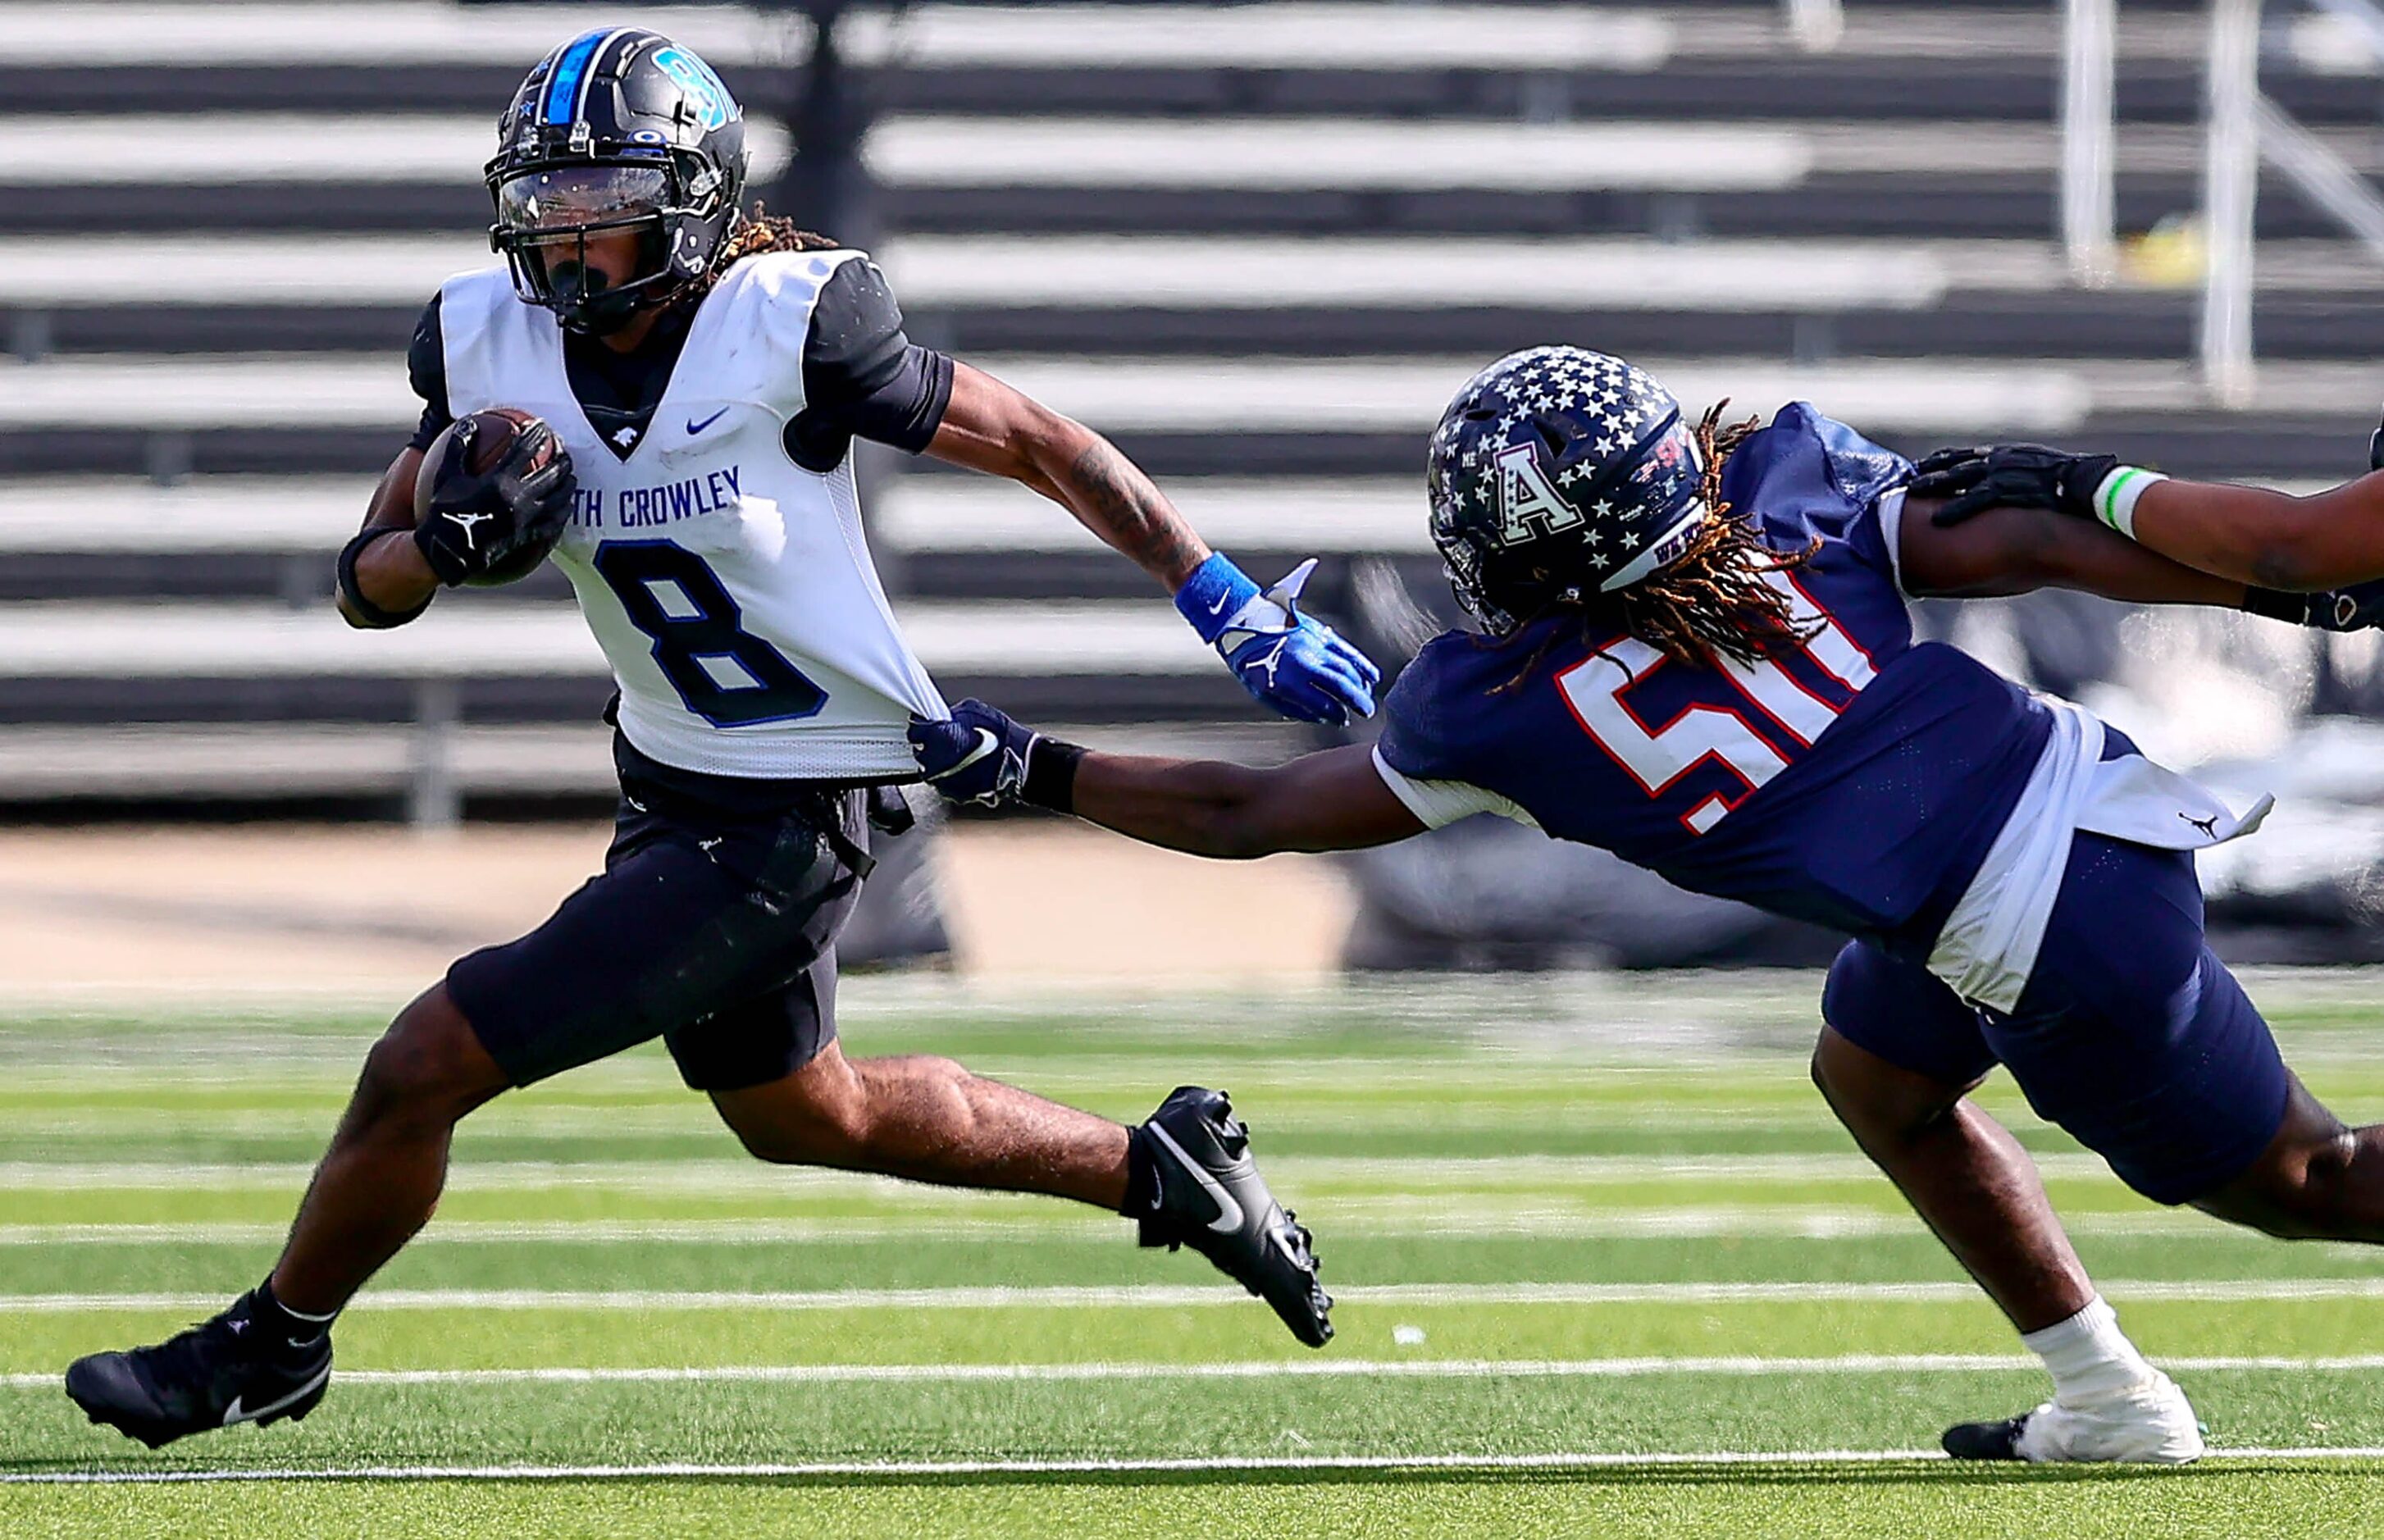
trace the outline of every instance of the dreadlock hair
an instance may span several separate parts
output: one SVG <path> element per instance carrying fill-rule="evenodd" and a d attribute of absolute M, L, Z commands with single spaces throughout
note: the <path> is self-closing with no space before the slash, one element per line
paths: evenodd
<path fill-rule="evenodd" d="M 1723 469 L 1729 455 L 1761 425 L 1756 416 L 1726 428 L 1719 422 L 1728 399 L 1708 409 L 1694 431 L 1703 468 L 1699 495 L 1709 513 L 1693 541 L 1680 558 L 1616 593 L 1602 593 L 1588 584 L 1570 589 L 1525 622 L 1568 608 L 1579 612 L 1585 641 L 1618 623 L 1632 636 L 1686 666 L 1707 666 L 1716 654 L 1747 664 L 1809 638 L 1818 627 L 1797 622 L 1788 595 L 1763 580 L 1766 574 L 1802 567 L 1819 547 L 1818 538 L 1799 552 L 1779 552 L 1764 541 L 1751 517 L 1735 515 L 1720 494 Z M 1552 633 L 1520 672 L 1497 690 L 1520 688 L 1560 633 Z"/>
<path fill-rule="evenodd" d="M 839 243 L 826 236 L 801 229 L 789 218 L 767 216 L 758 202 L 750 217 L 740 219 L 718 246 L 710 272 L 688 287 L 690 301 L 700 301 L 729 268 L 746 257 L 775 252 L 794 252 L 835 249 Z"/>
<path fill-rule="evenodd" d="M 1713 653 L 1746 664 L 1808 639 L 1814 627 L 1797 622 L 1788 595 L 1762 579 L 1766 574 L 1802 566 L 1819 546 L 1818 539 L 1795 553 L 1779 553 L 1763 540 L 1752 517 L 1735 514 L 1720 494 L 1725 460 L 1760 424 L 1753 417 L 1725 428 L 1718 426 L 1726 400 L 1707 411 L 1695 432 L 1704 468 L 1700 494 L 1710 513 L 1695 540 L 1679 559 L 1616 594 L 1623 625 L 1630 633 L 1679 663 L 1700 665 Z"/>

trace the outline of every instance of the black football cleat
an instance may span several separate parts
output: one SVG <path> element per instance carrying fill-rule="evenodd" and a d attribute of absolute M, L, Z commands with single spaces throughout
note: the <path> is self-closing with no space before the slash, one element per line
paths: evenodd
<path fill-rule="evenodd" d="M 1956 1459 L 2016 1461 L 2025 1458 L 2018 1450 L 2018 1442 L 2028 1422 L 2027 1414 L 1998 1421 L 1957 1424 L 1945 1430 L 1940 1441 L 1945 1453 Z"/>
<path fill-rule="evenodd" d="M 185 1435 L 241 1422 L 267 1423 L 304 1418 L 323 1397 L 331 1372 L 332 1350 L 328 1332 L 303 1348 L 278 1352 L 267 1350 L 250 1313 L 253 1295 L 242 1295 L 229 1310 L 158 1345 L 87 1356 L 74 1361 L 65 1375 L 66 1391 L 94 1424 L 106 1424 L 154 1449 Z"/>
<path fill-rule="evenodd" d="M 1248 1153 L 1248 1131 L 1233 1114 L 1228 1096 L 1219 1091 L 1188 1086 L 1175 1090 L 1136 1133 L 1159 1174 L 1154 1211 L 1138 1216 L 1142 1246 L 1190 1247 L 1273 1308 L 1299 1341 L 1322 1348 L 1334 1335 L 1329 1315 L 1333 1301 L 1321 1286 L 1310 1234 L 1273 1198 Z"/>

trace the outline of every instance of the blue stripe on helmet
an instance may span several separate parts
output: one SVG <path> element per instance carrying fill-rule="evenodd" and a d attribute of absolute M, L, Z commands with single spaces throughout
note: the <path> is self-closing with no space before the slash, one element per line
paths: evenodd
<path fill-rule="evenodd" d="M 540 117 L 545 124 L 567 123 L 571 120 L 580 81 L 602 43 L 613 33 L 611 29 L 597 29 L 581 35 L 565 47 L 550 77 Z"/>

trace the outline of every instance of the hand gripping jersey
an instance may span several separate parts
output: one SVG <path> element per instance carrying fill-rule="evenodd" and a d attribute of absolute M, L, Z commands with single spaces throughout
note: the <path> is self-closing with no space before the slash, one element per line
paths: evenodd
<path fill-rule="evenodd" d="M 1897 576 L 1897 522 L 1910 464 L 1798 403 L 1741 445 L 1725 466 L 1723 497 L 1782 553 L 1815 547 L 1804 565 L 1771 576 L 1813 633 L 1803 644 L 1759 663 L 1683 666 L 1619 630 L 1583 639 L 1576 616 L 1541 620 L 1499 641 L 1455 632 L 1431 641 L 1395 682 L 1375 758 L 1388 784 L 1428 826 L 1486 810 L 1533 822 L 1550 836 L 1603 847 L 1685 888 L 1871 938 L 1945 976 L 1971 998 L 2008 1009 L 2028 972 L 2074 826 L 2187 848 L 2249 827 L 2189 783 L 2142 760 L 2114 734 L 2129 769 L 2106 777 L 2101 726 L 2066 703 L 2042 701 L 1954 648 L 1915 640 Z M 1960 958 L 1931 957 L 1940 935 L 1960 932 L 1968 950 Z M 2168 828 L 2182 807 L 2226 828 Z M 2058 838 L 2018 849 L 2039 823 Z"/>
<path fill-rule="evenodd" d="M 813 304 L 826 278 L 858 252 L 772 253 L 739 262 L 702 302 L 652 424 L 624 458 L 598 439 L 567 380 L 561 331 L 549 311 L 521 303 L 503 269 L 457 276 L 441 290 L 447 409 L 454 415 L 511 405 L 543 416 L 571 453 L 580 489 L 574 521 L 555 553 L 620 689 L 619 727 L 639 752 L 677 769 L 751 778 L 906 778 L 916 775 L 904 735 L 910 714 L 949 715 L 937 689 L 899 632 L 863 537 L 850 453 L 823 474 L 797 465 L 785 440 L 788 424 L 805 406 L 802 359 Z"/>

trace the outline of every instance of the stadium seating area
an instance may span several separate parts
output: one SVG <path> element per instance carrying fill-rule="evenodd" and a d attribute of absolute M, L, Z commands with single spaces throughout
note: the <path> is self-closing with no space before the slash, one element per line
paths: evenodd
<path fill-rule="evenodd" d="M 1778 6 L 1758 5 L 921 6 L 854 16 L 846 40 L 885 112 L 866 152 L 883 191 L 881 255 L 920 339 L 960 353 L 1111 434 L 1253 570 L 1326 553 L 1322 607 L 1396 653 L 1402 591 L 1439 603 L 1417 491 L 1421 435 L 1456 382 L 1510 346 L 1560 339 L 1633 354 L 1694 404 L 1726 395 L 1751 410 L 1806 396 L 1909 451 L 1992 433 L 2076 439 L 2189 474 L 2323 480 L 2354 470 L 2374 416 L 2384 272 L 2282 186 L 2263 189 L 2258 396 L 2245 412 L 2211 409 L 2193 379 L 2192 287 L 2071 288 L 2054 242 L 2058 33 L 2051 8 L 1857 1 L 1833 52 L 1798 54 Z M 0 0 L 0 88 L 17 106 L 0 162 L 0 801 L 404 797 L 437 817 L 460 795 L 591 795 L 603 786 L 602 663 L 553 576 L 446 604 L 437 623 L 392 636 L 350 634 L 328 610 L 328 564 L 415 412 L 399 356 L 416 313 L 443 275 L 481 262 L 488 124 L 528 62 L 588 19 L 577 6 L 366 4 L 65 5 Z M 950 694 L 982 691 L 1052 721 L 1208 724 L 1286 747 L 1136 575 L 1027 493 L 937 470 L 877 464 L 874 535 L 913 638 Z M 2196 207 L 2202 38 L 2196 5 L 2127 0 L 2120 27 L 2119 224 L 2134 232 Z M 788 17 L 660 5 L 639 9 L 709 55 L 749 104 L 764 183 L 781 168 L 807 35 Z M 2364 170 L 2380 171 L 2376 66 L 2321 26 L 2273 28 L 2269 93 Z"/>

